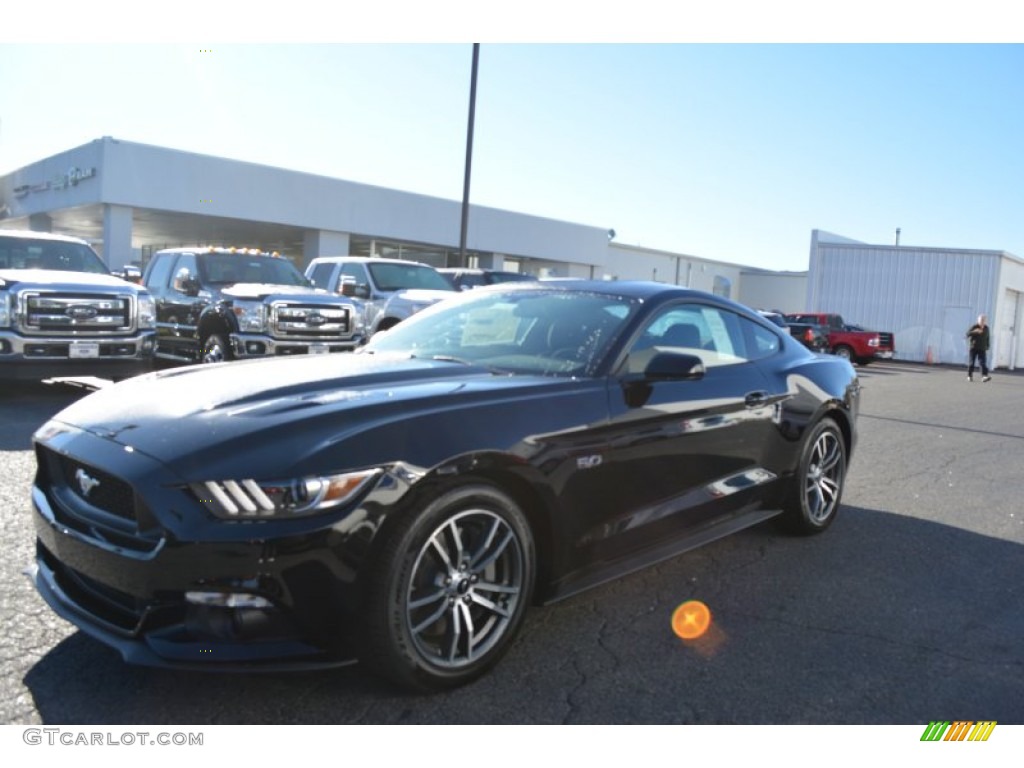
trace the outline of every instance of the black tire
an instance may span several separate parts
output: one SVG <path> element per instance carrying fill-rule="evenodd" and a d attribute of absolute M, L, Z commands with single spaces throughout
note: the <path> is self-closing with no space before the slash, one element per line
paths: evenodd
<path fill-rule="evenodd" d="M 839 357 L 845 359 L 853 363 L 856 359 L 852 348 L 844 344 L 840 344 L 833 349 L 831 353 Z"/>
<path fill-rule="evenodd" d="M 466 684 L 493 667 L 509 647 L 521 625 L 532 594 L 536 569 L 533 539 L 528 522 L 514 501 L 492 485 L 474 484 L 454 487 L 399 523 L 385 541 L 367 580 L 364 641 L 361 660 L 377 673 L 406 688 L 421 691 L 443 690 Z"/>
<path fill-rule="evenodd" d="M 214 333 L 207 336 L 203 341 L 200 347 L 199 354 L 199 362 L 206 364 L 225 362 L 233 359 L 231 349 L 224 335 Z"/>
<path fill-rule="evenodd" d="M 780 523 L 789 531 L 800 534 L 814 534 L 822 532 L 830 526 L 838 512 L 847 471 L 846 448 L 843 435 L 836 423 L 830 418 L 824 418 L 808 430 L 805 437 L 797 470 L 786 491 Z"/>

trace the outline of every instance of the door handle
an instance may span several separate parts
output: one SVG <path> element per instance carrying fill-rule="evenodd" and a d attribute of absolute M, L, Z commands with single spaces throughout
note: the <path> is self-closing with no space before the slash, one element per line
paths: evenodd
<path fill-rule="evenodd" d="M 749 392 L 745 397 L 745 406 L 748 408 L 755 408 L 762 407 L 767 404 L 769 397 L 768 393 L 765 391 Z"/>

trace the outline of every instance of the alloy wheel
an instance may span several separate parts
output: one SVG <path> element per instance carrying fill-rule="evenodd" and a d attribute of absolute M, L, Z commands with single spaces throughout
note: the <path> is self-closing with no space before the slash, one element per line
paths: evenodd
<path fill-rule="evenodd" d="M 405 607 L 406 627 L 420 656 L 434 665 L 451 671 L 475 664 L 502 640 L 516 616 L 519 603 L 526 598 L 524 587 L 527 575 L 523 543 L 506 520 L 489 510 L 470 509 L 451 516 L 433 531 L 419 551 L 410 578 Z"/>
<path fill-rule="evenodd" d="M 805 493 L 807 512 L 811 521 L 819 525 L 825 522 L 833 513 L 838 503 L 843 484 L 845 465 L 843 450 L 839 436 L 832 430 L 825 430 L 818 435 L 810 454 L 805 479 Z"/>

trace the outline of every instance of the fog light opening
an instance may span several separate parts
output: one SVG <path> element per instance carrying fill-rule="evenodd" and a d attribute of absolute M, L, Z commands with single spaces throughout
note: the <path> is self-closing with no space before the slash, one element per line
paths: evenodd
<path fill-rule="evenodd" d="M 249 593 L 197 591 L 190 591 L 185 594 L 186 601 L 195 605 L 229 608 L 245 608 L 268 609 L 273 607 L 272 603 L 265 598 Z"/>

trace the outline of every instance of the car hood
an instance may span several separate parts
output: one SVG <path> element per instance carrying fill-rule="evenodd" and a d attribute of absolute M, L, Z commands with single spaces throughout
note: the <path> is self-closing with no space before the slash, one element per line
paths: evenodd
<path fill-rule="evenodd" d="M 0 284 L 11 286 L 21 283 L 36 284 L 41 284 L 51 288 L 91 286 L 124 289 L 129 285 L 123 280 L 112 275 L 72 271 L 37 269 L 0 269 Z"/>
<path fill-rule="evenodd" d="M 222 289 L 222 295 L 228 298 L 241 299 L 263 299 L 276 296 L 291 298 L 298 296 L 324 299 L 331 298 L 342 301 L 344 300 L 323 290 L 305 286 L 296 286 L 273 284 L 249 283 L 236 283 Z"/>
<path fill-rule="evenodd" d="M 459 291 L 451 290 L 415 289 L 404 289 L 394 293 L 390 301 L 403 300 L 418 304 L 433 303 L 448 298 L 459 295 Z"/>
<path fill-rule="evenodd" d="M 90 394 L 57 414 L 52 420 L 122 444 L 165 463 L 185 478 L 201 473 L 224 474 L 218 467 L 243 465 L 255 474 L 287 471 L 288 467 L 310 468 L 309 460 L 334 455 L 333 465 L 364 465 L 392 459 L 408 459 L 408 442 L 421 441 L 439 447 L 444 440 L 467 445 L 467 451 L 488 441 L 508 447 L 545 420 L 550 426 L 553 412 L 569 416 L 558 391 L 566 401 L 578 400 L 579 382 L 559 377 L 496 375 L 483 368 L 452 362 L 364 353 L 245 361 L 159 372 L 132 378 Z M 532 396 L 539 403 L 525 419 L 510 418 L 508 409 L 520 409 Z M 428 425 L 446 424 L 446 435 L 439 435 L 437 427 L 411 426 L 418 418 Z M 604 394 L 594 396 L 593 403 L 604 405 Z"/>

